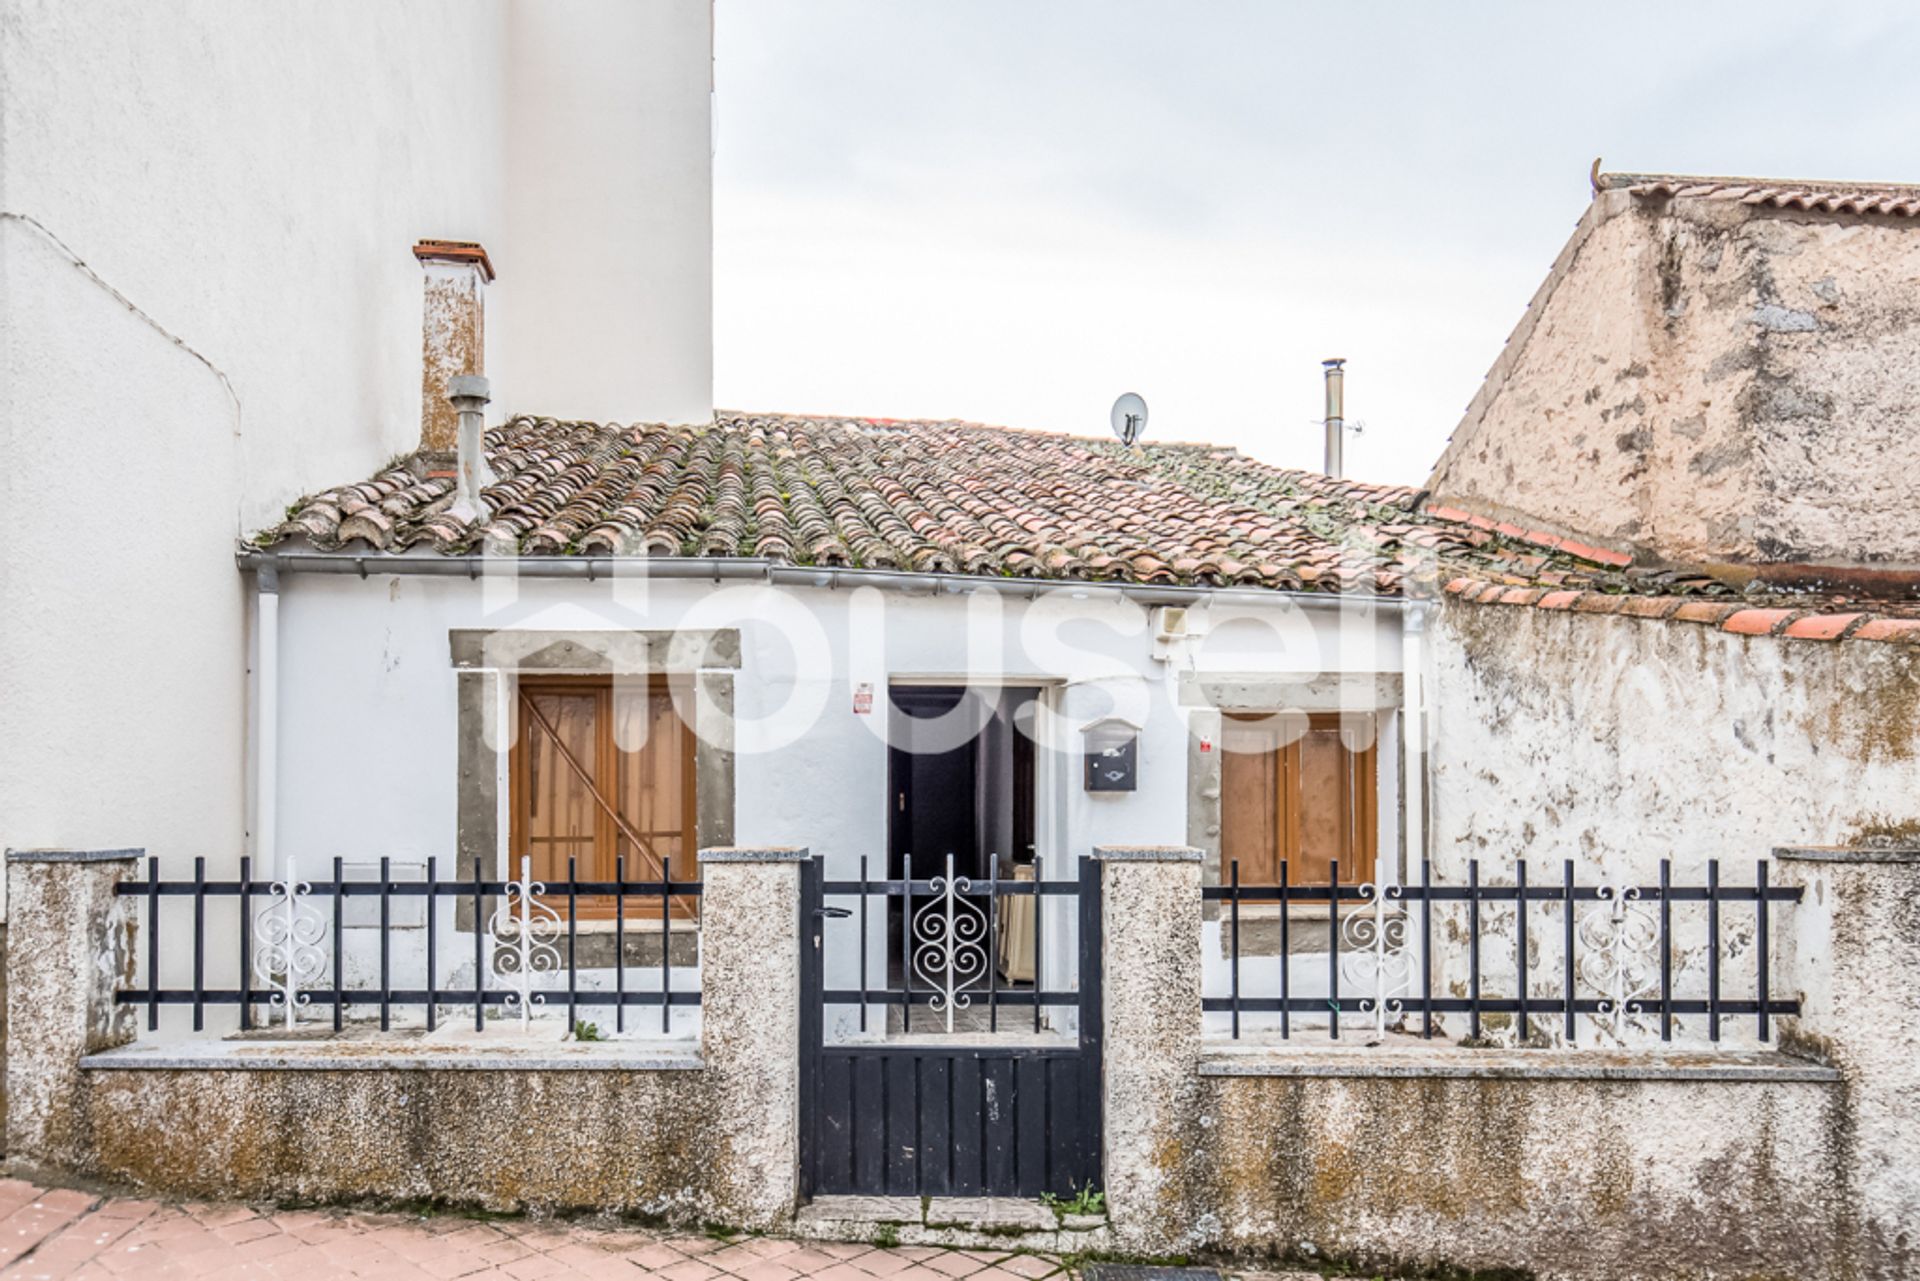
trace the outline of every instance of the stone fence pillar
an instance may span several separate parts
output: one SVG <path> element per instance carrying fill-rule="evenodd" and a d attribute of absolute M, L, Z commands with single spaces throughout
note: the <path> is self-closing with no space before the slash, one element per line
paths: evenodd
<path fill-rule="evenodd" d="M 1866 1278 L 1920 1277 L 1920 1109 L 1920 847 L 1778 848 L 1775 853 L 1782 881 L 1805 889 L 1786 939 L 1789 980 L 1800 991 L 1801 1015 L 1782 1022 L 1784 1046 L 1822 1059 L 1843 1072 L 1847 1102 L 1832 1142 L 1853 1186 L 1841 1192 L 1858 1210 L 1857 1275 Z"/>
<path fill-rule="evenodd" d="M 1114 1243 L 1126 1252 L 1166 1256 L 1190 1246 L 1194 1228 L 1192 1208 L 1202 1167 L 1198 1063 L 1201 1043 L 1201 849 L 1176 846 L 1136 847 L 1096 847 L 1092 857 L 1100 863 L 1103 930 L 1105 1188 Z"/>
<path fill-rule="evenodd" d="M 702 1050 L 713 1145 L 714 1193 L 727 1223 L 746 1228 L 771 1228 L 791 1215 L 798 1195 L 801 961 L 800 872 L 808 851 L 794 848 L 726 848 L 702 849 Z"/>
<path fill-rule="evenodd" d="M 134 875 L 142 850 L 79 851 L 9 850 L 4 857 L 10 928 L 6 960 L 6 1019 L 9 1035 L 5 1074 L 7 1102 L 6 1147 L 9 1159 L 32 1166 L 76 1168 L 85 1164 L 87 1148 L 78 1063 L 84 1055 L 132 1042 L 136 1032 L 136 1011 L 115 1001 L 116 990 L 133 978 L 135 917 L 132 900 L 115 896 L 114 885 Z"/>

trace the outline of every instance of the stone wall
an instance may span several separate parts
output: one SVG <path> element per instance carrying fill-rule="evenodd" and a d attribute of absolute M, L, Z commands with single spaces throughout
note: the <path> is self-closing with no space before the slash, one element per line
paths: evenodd
<path fill-rule="evenodd" d="M 130 1007 L 115 1005 L 112 993 L 132 976 L 131 915 L 111 887 L 135 868 L 134 854 L 8 857 L 15 902 L 36 905 L 35 922 L 73 922 L 68 931 L 36 924 L 33 945 L 10 956 L 9 1157 L 19 1165 L 49 1167 L 173 1195 L 251 1200 L 420 1202 L 507 1211 L 585 1209 L 638 1213 L 672 1221 L 766 1228 L 789 1220 L 797 1193 L 797 1122 L 800 851 L 703 850 L 702 1040 L 699 1052 L 664 1052 L 641 1043 L 427 1046 L 405 1040 L 135 1043 Z"/>
<path fill-rule="evenodd" d="M 1513 861 L 1526 857 L 1534 884 L 1559 882 L 1563 860 L 1574 861 L 1578 883 L 1656 884 L 1660 859 L 1671 860 L 1674 884 L 1703 885 L 1708 859 L 1719 859 L 1724 884 L 1752 885 L 1757 862 L 1782 845 L 1844 845 L 1920 838 L 1920 648 L 1901 644 L 1815 642 L 1735 635 L 1691 624 L 1448 601 L 1430 629 L 1431 689 L 1439 713 L 1432 728 L 1429 847 L 1436 880 L 1464 884 L 1469 860 L 1480 859 L 1482 880 L 1511 883 Z M 1752 995 L 1755 914 L 1741 906 L 1722 912 L 1727 946 L 1723 985 L 1728 994 Z M 1677 949 L 1684 958 L 1674 980 L 1680 995 L 1704 995 L 1703 913 L 1683 908 L 1674 913 Z M 1512 973 L 1512 913 L 1485 913 L 1487 974 Z M 1559 963 L 1558 925 L 1546 907 L 1534 919 L 1529 961 L 1536 975 L 1551 976 Z M 1453 947 L 1436 971 L 1443 991 L 1466 994 L 1464 949 Z M 1757 1036 L 1750 1019 L 1727 1021 L 1723 1031 L 1735 1044 Z M 1688 1041 L 1703 1035 L 1703 1017 L 1681 1016 L 1675 1034 Z M 1507 1015 L 1487 1021 L 1493 1040 L 1512 1037 Z M 1536 1021 L 1535 1036 L 1558 1037 L 1552 1022 Z M 1447 1032 L 1463 1035 L 1458 1016 L 1440 1017 Z"/>
<path fill-rule="evenodd" d="M 1708 857 L 1739 862 L 1742 878 L 1777 845 L 1850 845 L 1884 837 L 1920 838 L 1920 647 L 1738 636 L 1689 624 L 1522 608 L 1495 608 L 1448 601 L 1430 628 L 1431 694 L 1438 711 L 1432 731 L 1430 840 L 1436 875 L 1459 876 L 1469 856 L 1505 863 L 1524 854 L 1539 874 L 1572 857 L 1583 875 L 1651 876 L 1660 856 L 1696 875 Z"/>
<path fill-rule="evenodd" d="M 1688 1281 L 1788 1277 L 1801 1281 L 1897 1281 L 1920 1268 L 1920 1181 L 1906 1156 L 1917 1137 L 1909 1103 L 1920 1083 L 1912 1049 L 1920 1029 L 1910 986 L 1887 980 L 1920 972 L 1920 856 L 1805 855 L 1782 859 L 1782 880 L 1807 890 L 1781 924 L 1799 945 L 1788 953 L 1786 986 L 1808 992 L 1801 1018 L 1783 1021 L 1781 1049 L 1498 1050 L 1394 1037 L 1384 1044 L 1335 1046 L 1309 1032 L 1288 1043 L 1212 1043 L 1199 1038 L 1199 986 L 1185 981 L 1200 945 L 1197 852 L 1132 853 L 1105 868 L 1108 1184 L 1114 1241 L 1125 1251 L 1162 1256 L 1208 1250 L 1357 1269 L 1475 1270 L 1552 1281 Z"/>
<path fill-rule="evenodd" d="M 1378 1049 L 1371 1064 L 1317 1065 L 1309 1049 L 1260 1067 L 1227 1059 L 1202 1065 L 1209 1074 L 1201 1117 L 1208 1134 L 1194 1244 L 1309 1262 L 1325 1258 L 1362 1268 L 1522 1269 L 1543 1281 L 1690 1281 L 1718 1277 L 1790 1276 L 1804 1280 L 1859 1275 L 1827 1264 L 1851 1253 L 1840 1096 L 1833 1085 L 1792 1079 L 1791 1069 L 1769 1065 L 1783 1080 L 1605 1078 L 1594 1056 L 1578 1054 L 1586 1074 L 1555 1080 L 1538 1071 L 1549 1063 L 1510 1064 L 1510 1077 L 1484 1075 L 1487 1052 L 1441 1049 L 1396 1075 L 1383 1070 Z M 1456 1077 L 1449 1070 L 1459 1056 L 1480 1061 Z"/>
<path fill-rule="evenodd" d="M 1920 527 L 1911 518 L 1911 476 L 1920 462 L 1920 439 L 1909 428 L 1920 393 L 1920 228 L 1912 219 L 1753 209 L 1730 200 L 1646 200 L 1618 190 L 1600 192 L 1463 419 L 1428 482 L 1437 501 L 1634 549 L 1648 558 L 1690 564 L 1848 562 L 1920 568 Z"/>

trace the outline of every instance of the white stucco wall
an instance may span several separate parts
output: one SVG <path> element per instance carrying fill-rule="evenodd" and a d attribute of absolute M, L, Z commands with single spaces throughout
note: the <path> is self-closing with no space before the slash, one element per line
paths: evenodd
<path fill-rule="evenodd" d="M 502 328 L 513 294 L 491 298 L 497 409 L 517 403 L 511 342 L 546 343 L 516 367 L 584 377 L 552 350 L 605 354 L 583 336 L 673 334 L 620 364 L 626 418 L 694 415 L 709 397 L 707 0 L 622 7 L 622 13 L 505 0 L 110 6 L 0 0 L 0 565 L 0 846 L 141 846 L 168 858 L 235 858 L 244 841 L 246 613 L 232 545 L 305 491 L 361 475 L 413 446 L 419 434 L 421 271 L 408 249 L 423 235 L 482 240 L 532 321 Z M 568 77 L 603 85 L 610 64 L 620 69 L 604 110 L 576 99 L 563 111 L 539 87 Z M 630 225 L 582 211 L 606 192 L 646 208 Z M 569 134 L 528 182 L 514 172 L 546 135 Z M 524 393 L 554 394 L 527 374 Z"/>
<path fill-rule="evenodd" d="M 1046 877 L 1071 878 L 1081 857 L 1100 844 L 1184 844 L 1187 830 L 1187 711 L 1176 706 L 1175 685 L 1182 671 L 1392 670 L 1400 655 L 1398 615 L 1383 609 L 1356 626 L 1326 609 L 1274 604 L 1278 627 L 1240 622 L 1205 649 L 1170 664 L 1153 659 L 1147 610 L 1097 592 L 1082 600 L 1057 592 L 1035 602 L 996 594 L 927 597 L 873 590 L 789 590 L 683 581 L 618 584 L 529 578 L 491 598 L 489 585 L 456 578 L 295 574 L 283 578 L 279 851 L 322 871 L 332 857 L 417 863 L 434 854 L 452 874 L 457 816 L 457 702 L 448 633 L 464 628 L 581 631 L 610 629 L 739 628 L 742 654 L 735 682 L 735 843 L 743 846 L 800 845 L 827 856 L 829 877 L 855 877 L 863 853 L 877 877 L 886 863 L 888 805 L 885 694 L 889 681 L 999 676 L 1009 683 L 1044 685 L 1067 751 L 1037 750 L 1036 842 Z M 1078 727 L 1116 709 L 1142 725 L 1137 792 L 1092 794 L 1083 789 Z M 854 921 L 830 922 L 828 983 L 851 985 Z M 1063 899 L 1047 922 L 1046 965 L 1064 968 L 1072 954 L 1071 909 Z M 853 712 L 853 687 L 865 681 L 875 688 L 875 713 Z M 876 949 L 871 978 L 884 974 Z"/>

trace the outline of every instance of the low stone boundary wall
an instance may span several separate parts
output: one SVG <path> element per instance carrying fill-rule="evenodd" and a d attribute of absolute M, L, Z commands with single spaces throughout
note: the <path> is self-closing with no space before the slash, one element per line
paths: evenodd
<path fill-rule="evenodd" d="M 584 1208 L 638 1213 L 673 1221 L 771 1222 L 775 1217 L 741 1196 L 735 1155 L 714 1145 L 715 1108 L 725 1108 L 697 1060 L 683 1070 L 628 1068 L 551 1070 L 519 1065 L 480 1070 L 371 1066 L 365 1070 L 124 1068 L 105 1056 L 88 1066 L 82 1106 L 92 1139 L 89 1174 L 177 1195 L 208 1199 L 311 1202 L 416 1201 L 507 1211 Z"/>
<path fill-rule="evenodd" d="M 1783 876 L 1806 888 L 1786 933 L 1801 1015 L 1781 1023 L 1781 1051 L 1471 1050 L 1423 1042 L 1356 1047 L 1209 1044 L 1202 1036 L 1200 853 L 1179 847 L 1102 849 L 1106 1248 L 1151 1257 L 1211 1250 L 1392 1269 L 1473 1269 L 1559 1281 L 1711 1281 L 1715 1278 L 1886 1281 L 1920 1276 L 1920 911 L 1920 851 L 1776 851 Z M 8 1146 L 12 1159 L 194 1196 L 274 1199 L 432 1201 L 507 1209 L 593 1208 L 766 1229 L 791 1228 L 797 1195 L 800 963 L 799 851 L 707 851 L 701 1044 L 639 1051 L 632 1042 L 497 1049 L 375 1041 L 132 1043 L 133 1022 L 111 996 L 131 966 L 129 918 L 111 888 L 133 865 L 127 855 L 10 855 Z"/>
<path fill-rule="evenodd" d="M 87 856 L 10 853 L 10 900 L 25 919 L 65 921 L 67 928 L 31 931 L 43 945 L 10 958 L 8 1093 L 29 1103 L 9 1116 L 7 1155 L 13 1162 L 120 1181 L 165 1194 L 238 1199 L 420 1201 L 503 1210 L 588 1208 L 761 1229 L 789 1222 L 796 1200 L 800 851 L 703 851 L 706 927 L 701 1045 L 661 1049 L 634 1042 L 434 1045 L 399 1040 L 314 1042 L 197 1040 L 186 1044 L 134 1043 L 131 1009 L 114 1004 L 113 991 L 131 974 L 130 911 L 111 889 L 135 867 L 131 852 Z"/>
<path fill-rule="evenodd" d="M 1832 1259 L 1847 1237 L 1844 1119 L 1837 1072 L 1818 1077 L 1788 1058 L 1734 1080 L 1714 1068 L 1649 1074 L 1516 1071 L 1507 1075 L 1452 1072 L 1444 1051 L 1392 1075 L 1318 1068 L 1296 1061 L 1268 1066 L 1203 1061 L 1202 1122 L 1209 1139 L 1188 1186 L 1199 1244 L 1245 1253 L 1329 1257 L 1358 1264 L 1492 1269 L 1524 1267 L 1544 1278 L 1660 1278 L 1763 1275 L 1780 1261 Z"/>
<path fill-rule="evenodd" d="M 1792 925 L 1803 1014 L 1782 1027 L 1787 1052 L 1489 1051 L 1418 1042 L 1402 1047 L 1214 1046 L 1202 1041 L 1197 966 L 1177 962 L 1200 954 L 1200 865 L 1184 853 L 1123 864 L 1127 891 L 1106 894 L 1108 1187 L 1116 1247 L 1158 1256 L 1207 1250 L 1383 1269 L 1503 1269 L 1548 1281 L 1706 1281 L 1713 1278 L 1795 1277 L 1796 1281 L 1895 1281 L 1920 1274 L 1920 1170 L 1910 1157 L 1920 1133 L 1920 857 L 1887 852 L 1777 851 L 1784 874 L 1807 888 Z"/>

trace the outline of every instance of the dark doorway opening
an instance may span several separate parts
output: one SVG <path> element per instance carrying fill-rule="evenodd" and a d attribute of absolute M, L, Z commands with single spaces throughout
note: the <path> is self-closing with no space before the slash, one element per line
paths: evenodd
<path fill-rule="evenodd" d="M 1035 848 L 1035 764 L 1031 727 L 1038 687 L 969 688 L 957 686 L 893 685 L 890 689 L 889 817 L 888 876 L 899 878 L 910 854 L 916 879 L 943 874 L 947 855 L 953 855 L 955 875 L 983 881 L 996 854 L 1001 878 L 1011 878 L 1015 866 L 1033 863 Z"/>

